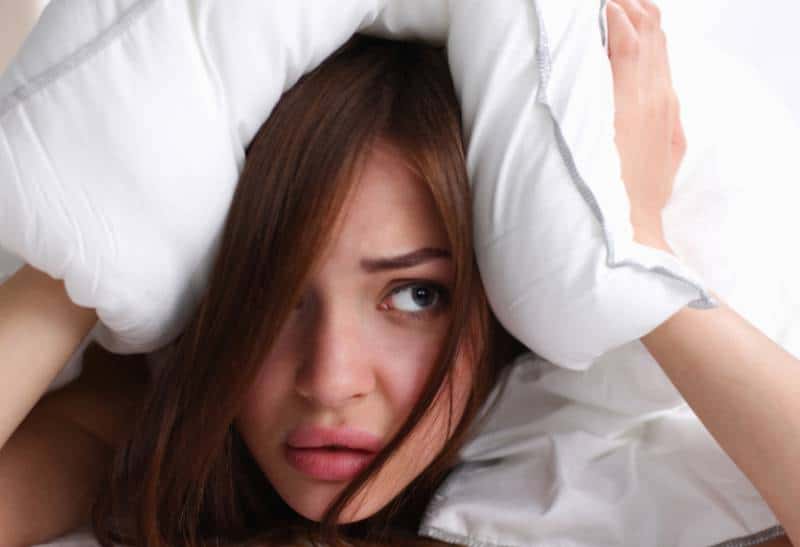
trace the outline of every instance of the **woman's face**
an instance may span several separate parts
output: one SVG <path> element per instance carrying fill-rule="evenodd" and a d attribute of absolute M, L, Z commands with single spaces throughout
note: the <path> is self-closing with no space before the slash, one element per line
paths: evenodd
<path fill-rule="evenodd" d="M 311 278 L 301 302 L 286 322 L 248 395 L 235 424 L 266 477 L 289 506 L 308 519 L 320 521 L 326 509 L 378 449 L 385 445 L 400 427 L 418 399 L 443 343 L 451 317 L 449 298 L 454 275 L 447 237 L 429 189 L 405 164 L 400 151 L 381 140 L 372 149 L 338 235 Z M 422 472 L 435 457 L 460 420 L 471 384 L 471 368 L 461 356 L 452 371 L 454 401 L 451 429 L 447 431 L 448 391 L 445 384 L 429 413 L 360 494 L 353 499 L 340 516 L 340 523 L 357 521 L 375 514 Z M 321 445 L 359 443 L 355 437 L 325 437 L 315 428 L 356 430 L 367 434 L 360 446 L 374 452 L 310 447 Z"/>

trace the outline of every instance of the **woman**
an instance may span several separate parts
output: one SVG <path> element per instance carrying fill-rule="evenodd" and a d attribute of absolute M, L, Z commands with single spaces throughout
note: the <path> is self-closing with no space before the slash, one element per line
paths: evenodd
<path fill-rule="evenodd" d="M 311 537 L 336 545 L 337 535 L 369 543 L 412 545 L 418 521 L 434 490 L 457 461 L 457 452 L 506 363 L 522 349 L 496 322 L 483 295 L 471 245 L 470 200 L 457 102 L 443 52 L 425 46 L 394 43 L 358 37 L 287 92 L 251 143 L 205 296 L 192 323 L 167 350 L 143 396 L 104 372 L 122 370 L 137 385 L 145 386 L 136 364 L 92 362 L 105 357 L 92 347 L 81 381 L 42 400 L 0 454 L 0 477 L 8 492 L 20 492 L 37 511 L 1 506 L 0 528 L 11 531 L 1 544 L 34 543 L 48 536 L 31 536 L 21 515 L 46 513 L 48 533 L 55 536 L 82 522 L 97 491 L 93 514 L 96 534 L 106 546 L 114 542 L 153 546 L 261 542 L 279 544 Z M 618 103 L 618 143 L 638 241 L 666 249 L 659 219 L 685 146 L 677 117 L 646 124 L 639 97 L 631 95 L 632 56 L 618 54 L 639 28 L 635 2 L 609 7 L 609 32 Z M 68 332 L 57 342 L 73 348 L 97 317 L 69 305 L 61 286 L 27 268 L 1 289 L 9 310 L 27 305 L 18 294 L 48 294 L 39 301 L 63 311 L 47 325 Z M 57 487 L 29 486 L 67 453 L 76 454 L 34 434 L 58 424 L 83 434 L 68 441 L 83 451 L 56 471 Z M 672 97 L 662 42 L 660 62 L 643 83 Z M 58 501 L 81 483 L 95 486 L 76 507 Z M 660 329 L 649 335 L 660 362 L 671 360 L 658 346 Z M 116 453 L 105 483 L 99 483 L 112 452 Z M 31 454 L 42 458 L 40 466 L 29 466 Z"/>
<path fill-rule="evenodd" d="M 207 295 L 156 380 L 143 414 L 115 465 L 109 500 L 100 506 L 97 523 L 102 536 L 137 544 L 163 537 L 167 544 L 193 543 L 195 533 L 202 540 L 242 541 L 261 531 L 274 533 L 293 523 L 370 521 L 378 523 L 420 513 L 412 501 L 425 498 L 455 457 L 452 446 L 443 450 L 447 436 L 457 444 L 494 382 L 509 343 L 491 317 L 480 285 L 469 236 L 470 204 L 457 103 L 443 52 L 431 48 L 358 37 L 286 93 L 249 146 L 247 163 L 235 193 Z M 138 517 L 136 527 L 113 526 L 115 518 Z M 415 434 L 401 446 L 401 439 L 419 421 Z M 372 482 L 361 497 L 354 496 L 368 479 Z M 414 498 L 397 497 L 402 491 L 413 492 Z M 326 507 L 341 497 L 326 516 Z"/>
<path fill-rule="evenodd" d="M 192 322 L 174 343 L 156 374 L 140 414 L 118 454 L 94 514 L 99 539 L 137 545 L 180 545 L 214 541 L 239 542 L 261 536 L 267 541 L 291 541 L 299 530 L 315 522 L 358 524 L 344 529 L 349 536 L 364 538 L 392 522 L 391 538 L 413 532 L 425 503 L 454 461 L 469 426 L 499 376 L 500 366 L 522 349 L 492 317 L 480 284 L 471 241 L 471 206 L 457 101 L 444 52 L 430 47 L 357 37 L 285 94 L 248 148 L 246 165 L 236 189 L 207 291 Z M 339 444 L 352 450 L 308 447 Z"/>

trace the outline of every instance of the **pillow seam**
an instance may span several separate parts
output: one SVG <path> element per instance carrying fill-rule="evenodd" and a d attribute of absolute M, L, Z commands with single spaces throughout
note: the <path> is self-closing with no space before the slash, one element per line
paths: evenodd
<path fill-rule="evenodd" d="M 447 542 L 465 546 L 466 547 L 518 547 L 515 545 L 497 543 L 483 539 L 478 539 L 465 535 L 448 531 L 438 527 L 432 526 L 422 526 L 418 532 L 420 535 Z"/>
<path fill-rule="evenodd" d="M 140 0 L 126 11 L 107 28 L 65 58 L 29 80 L 15 89 L 8 95 L 0 99 L 0 121 L 12 110 L 43 89 L 81 66 L 92 57 L 111 43 L 145 14 L 148 9 L 158 2 L 158 0 Z"/>
<path fill-rule="evenodd" d="M 603 233 L 607 254 L 606 265 L 610 268 L 616 268 L 625 266 L 634 267 L 673 278 L 689 285 L 700 293 L 700 298 L 690 301 L 689 307 L 697 309 L 708 309 L 717 307 L 718 303 L 704 288 L 683 276 L 677 274 L 662 266 L 648 267 L 631 260 L 616 261 L 614 243 L 609 233 L 602 210 L 592 190 L 580 175 L 561 128 L 560 124 L 547 99 L 547 91 L 552 65 L 549 43 L 545 26 L 538 0 L 532 0 L 539 30 L 539 35 L 536 55 L 541 83 L 535 100 L 546 108 L 553 124 L 554 134 L 562 158 L 573 183 L 600 224 Z"/>

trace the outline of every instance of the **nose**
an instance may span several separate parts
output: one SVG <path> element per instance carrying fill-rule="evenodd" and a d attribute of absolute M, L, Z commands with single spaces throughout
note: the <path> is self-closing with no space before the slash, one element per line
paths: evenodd
<path fill-rule="evenodd" d="M 313 317 L 307 317 L 306 345 L 301 352 L 302 362 L 297 372 L 295 383 L 296 392 L 302 397 L 321 407 L 330 408 L 340 408 L 356 400 L 362 399 L 375 389 L 376 382 L 374 366 L 378 357 L 372 349 L 373 345 L 366 327 L 366 321 L 356 310 L 317 306 Z"/>

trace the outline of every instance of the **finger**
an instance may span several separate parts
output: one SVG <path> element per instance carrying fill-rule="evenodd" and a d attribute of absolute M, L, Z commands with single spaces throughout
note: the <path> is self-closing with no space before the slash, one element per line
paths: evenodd
<path fill-rule="evenodd" d="M 642 24 L 641 28 L 646 29 L 649 35 L 648 38 L 650 40 L 648 44 L 649 52 L 649 58 L 653 63 L 654 73 L 657 77 L 659 82 L 667 89 L 672 89 L 672 80 L 668 58 L 668 53 L 666 37 L 661 24 L 662 18 L 660 8 L 651 0 L 633 0 L 640 3 L 641 8 L 645 13 L 644 17 L 649 21 L 649 24 Z"/>
<path fill-rule="evenodd" d="M 655 45 L 653 41 L 653 35 L 658 27 L 660 20 L 660 13 L 653 3 L 648 0 L 615 0 L 624 10 L 636 32 L 639 39 L 639 50 L 640 68 L 639 75 L 642 80 L 641 84 L 645 88 L 649 88 L 649 84 L 653 82 L 656 71 L 661 67 L 655 64 Z"/>
<path fill-rule="evenodd" d="M 639 46 L 639 39 L 638 34 L 623 8 L 614 0 L 609 0 L 607 7 L 607 12 L 609 51 L 609 57 L 634 57 L 638 54 Z"/>
<path fill-rule="evenodd" d="M 663 77 L 665 85 L 672 90 L 673 86 L 673 82 L 670 63 L 669 60 L 669 54 L 666 35 L 663 30 L 659 29 L 658 43 L 659 53 L 659 61 L 663 67 Z"/>
<path fill-rule="evenodd" d="M 648 12 L 643 7 L 640 0 L 614 0 L 623 10 L 637 33 L 647 26 L 646 25 L 649 18 Z"/>
<path fill-rule="evenodd" d="M 670 76 L 667 67 L 665 37 L 660 27 L 661 13 L 658 7 L 650 0 L 616 0 L 623 8 L 637 33 L 639 41 L 639 65 L 638 70 L 640 89 L 642 100 L 649 102 L 659 102 L 671 87 Z"/>
<path fill-rule="evenodd" d="M 657 5 L 653 0 L 638 0 L 642 9 L 646 12 L 650 19 L 656 27 L 661 26 L 661 13 L 660 9 Z"/>
<path fill-rule="evenodd" d="M 636 93 L 638 82 L 638 71 L 639 39 L 636 31 L 623 8 L 613 0 L 607 4 L 607 14 L 609 49 L 609 55 L 614 83 L 614 89 L 617 108 L 626 102 L 625 99 Z"/>

